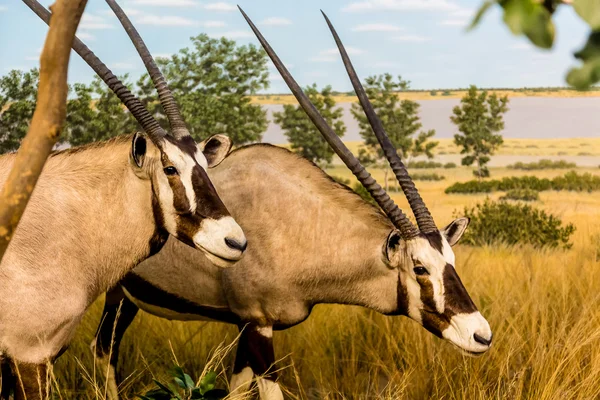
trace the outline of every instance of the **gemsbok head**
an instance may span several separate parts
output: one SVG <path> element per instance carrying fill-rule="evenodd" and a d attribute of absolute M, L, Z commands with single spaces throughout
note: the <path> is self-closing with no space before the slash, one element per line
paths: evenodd
<path fill-rule="evenodd" d="M 396 228 L 390 232 L 381 250 L 381 256 L 385 264 L 398 271 L 397 307 L 393 314 L 405 315 L 416 321 L 432 333 L 447 340 L 468 354 L 477 355 L 487 352 L 492 342 L 492 334 L 489 324 L 476 308 L 455 270 L 455 256 L 452 248 L 460 239 L 469 223 L 468 218 L 459 218 L 440 230 L 437 226 L 385 131 L 369 100 L 340 39 L 327 16 L 323 14 L 334 37 L 350 79 L 364 111 L 390 165 L 406 197 L 417 222 L 416 227 L 353 155 L 329 126 L 301 89 L 277 55 L 247 15 L 240 9 L 245 18 L 301 106 L 329 144 L 371 195 Z"/>

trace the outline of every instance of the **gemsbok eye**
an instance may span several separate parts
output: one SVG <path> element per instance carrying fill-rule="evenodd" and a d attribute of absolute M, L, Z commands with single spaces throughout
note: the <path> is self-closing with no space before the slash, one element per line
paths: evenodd
<path fill-rule="evenodd" d="M 413 270 L 416 275 L 420 276 L 427 275 L 429 274 L 426 268 L 422 267 L 415 267 L 414 270 Z"/>
<path fill-rule="evenodd" d="M 172 166 L 169 166 L 164 168 L 164 173 L 168 176 L 177 175 L 178 173 L 177 169 L 176 168 Z"/>

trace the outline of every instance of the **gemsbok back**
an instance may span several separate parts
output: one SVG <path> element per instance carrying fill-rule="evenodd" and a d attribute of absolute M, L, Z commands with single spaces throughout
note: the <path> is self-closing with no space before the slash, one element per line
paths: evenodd
<path fill-rule="evenodd" d="M 170 123 L 171 133 L 164 131 L 145 108 L 78 39 L 73 46 L 121 99 L 146 132 L 55 153 L 49 158 L 22 219 L 0 265 L 0 351 L 3 357 L 1 398 L 7 398 L 16 383 L 15 397 L 31 400 L 48 397 L 48 366 L 67 346 L 88 306 L 136 265 L 160 249 L 170 234 L 186 244 L 200 250 L 217 265 L 228 267 L 241 258 L 247 243 L 243 231 L 230 215 L 208 177 L 206 169 L 219 164 L 230 148 L 230 140 L 222 136 L 211 138 L 197 145 L 191 137 L 165 81 L 140 37 L 114 0 L 107 0 L 131 37 L 153 80 Z M 0 185 L 4 182 L 15 156 L 10 154 L 0 157 Z M 48 22 L 50 14 L 34 0 L 23 1 Z"/>
<path fill-rule="evenodd" d="M 283 329 L 303 322 L 316 304 L 329 303 L 360 305 L 388 315 L 406 315 L 437 336 L 445 339 L 467 354 L 480 356 L 491 347 L 492 333 L 488 323 L 478 310 L 457 275 L 452 247 L 460 240 L 470 220 L 460 217 L 439 231 L 376 115 L 333 27 L 329 23 L 356 92 L 416 218 L 418 228 L 414 226 L 341 141 L 310 102 L 249 18 L 249 23 L 286 82 L 308 115 L 332 147 L 376 201 L 380 208 L 373 207 L 347 188 L 335 182 L 313 164 L 283 149 L 265 145 L 248 146 L 234 151 L 210 174 L 236 219 L 242 226 L 253 246 L 236 268 L 220 270 L 212 266 L 208 260 L 174 240 L 169 240 L 160 252 L 142 263 L 107 294 L 105 307 L 95 343 L 96 356 L 111 363 L 112 398 L 116 398 L 117 383 L 114 376 L 120 341 L 139 308 L 157 316 L 182 320 L 207 319 L 235 324 L 242 330 L 238 346 L 231 384 L 232 390 L 246 390 L 256 374 L 261 399 L 282 399 L 282 393 L 276 382 L 272 336 L 273 329 Z"/>

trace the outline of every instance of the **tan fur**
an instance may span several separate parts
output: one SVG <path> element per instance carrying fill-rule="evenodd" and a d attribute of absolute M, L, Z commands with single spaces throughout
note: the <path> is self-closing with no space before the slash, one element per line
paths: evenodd
<path fill-rule="evenodd" d="M 97 296 L 115 283 L 138 262 L 148 256 L 149 241 L 155 230 L 151 201 L 151 180 L 136 177 L 129 160 L 131 137 L 125 137 L 77 151 L 59 153 L 50 157 L 19 226 L 0 265 L 0 350 L 21 362 L 40 363 L 57 354 L 69 341 L 76 325 L 88 306 Z M 0 156 L 0 185 L 5 181 L 14 156 Z M 158 155 L 157 149 L 148 141 L 147 161 Z"/>

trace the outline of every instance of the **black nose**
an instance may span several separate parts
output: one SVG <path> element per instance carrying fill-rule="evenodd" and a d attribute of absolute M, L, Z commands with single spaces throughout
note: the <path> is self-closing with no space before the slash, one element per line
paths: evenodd
<path fill-rule="evenodd" d="M 488 346 L 490 346 L 492 342 L 493 335 L 491 335 L 489 339 L 486 339 L 476 333 L 474 335 L 474 340 L 479 343 Z"/>
<path fill-rule="evenodd" d="M 238 241 L 234 239 L 230 238 L 224 238 L 225 242 L 227 246 L 235 250 L 239 250 L 239 251 L 243 252 L 246 250 L 247 246 L 247 241 L 245 240 L 241 243 Z"/>

